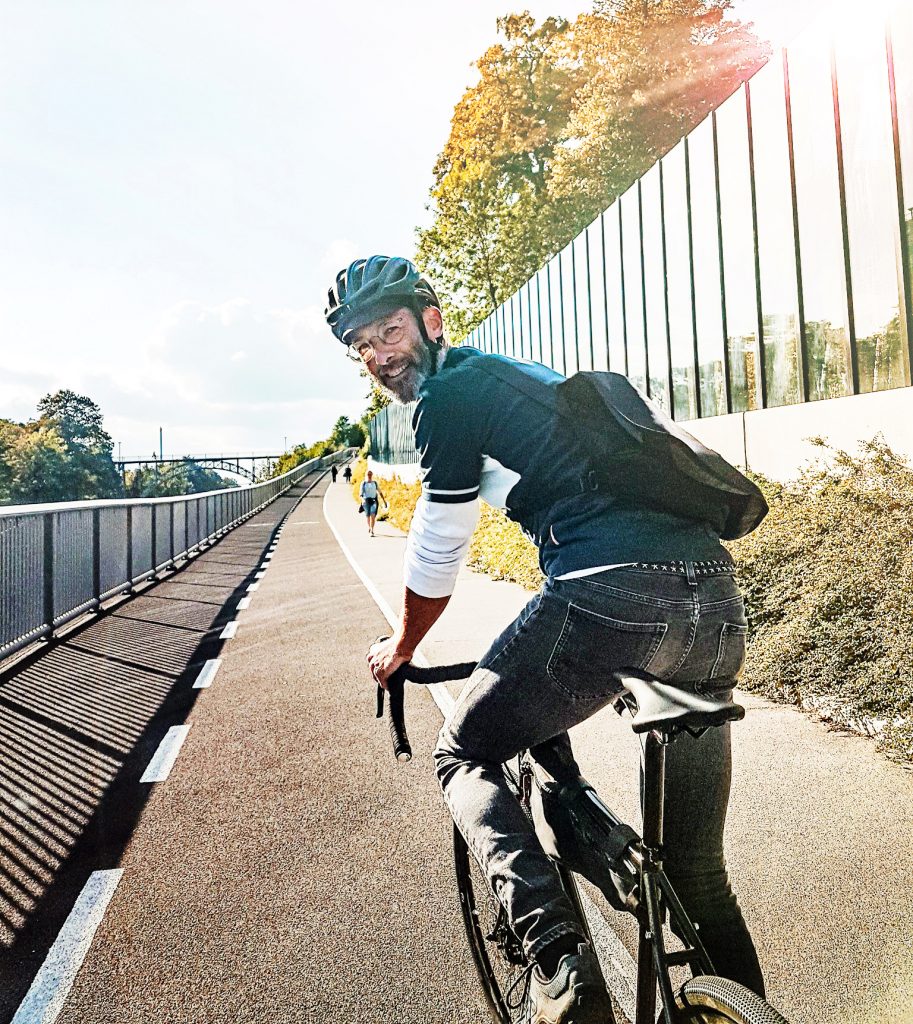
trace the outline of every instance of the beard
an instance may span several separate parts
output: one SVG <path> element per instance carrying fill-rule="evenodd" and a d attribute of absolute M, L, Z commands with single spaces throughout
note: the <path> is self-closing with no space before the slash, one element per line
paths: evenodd
<path fill-rule="evenodd" d="M 422 386 L 434 370 L 434 357 L 425 342 L 419 342 L 414 348 L 397 359 L 394 363 L 386 365 L 382 371 L 378 370 L 377 379 L 382 389 L 394 401 L 401 404 L 407 404 L 417 400 Z"/>

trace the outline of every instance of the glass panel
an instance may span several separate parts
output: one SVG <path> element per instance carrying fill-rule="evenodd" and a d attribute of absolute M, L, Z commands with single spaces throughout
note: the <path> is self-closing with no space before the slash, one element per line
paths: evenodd
<path fill-rule="evenodd" d="M 566 361 L 564 355 L 564 340 L 565 334 L 564 315 L 561 296 L 562 261 L 560 252 L 548 264 L 549 280 L 550 306 L 551 345 L 550 350 L 550 364 L 557 372 L 566 373 Z"/>
<path fill-rule="evenodd" d="M 731 407 L 736 412 L 759 408 L 761 404 L 758 345 L 758 324 L 754 240 L 746 101 L 744 89 L 740 89 L 716 111 L 718 164 L 723 250 L 726 322 L 726 339 L 729 360 Z"/>
<path fill-rule="evenodd" d="M 509 346 L 509 312 L 507 303 L 503 303 L 500 309 L 501 350 L 502 354 L 509 354 L 510 349 Z"/>
<path fill-rule="evenodd" d="M 672 363 L 673 391 L 673 411 L 676 419 L 689 419 L 697 417 L 694 364 L 690 252 L 684 142 L 680 143 L 662 159 L 662 175 L 667 261 L 667 279 L 670 343 Z"/>
<path fill-rule="evenodd" d="M 565 247 L 561 254 L 561 271 L 564 335 L 564 372 L 568 377 L 578 369 L 578 341 L 576 300 L 574 254 L 573 241 Z"/>
<path fill-rule="evenodd" d="M 584 230 L 573 241 L 575 290 L 576 297 L 578 352 L 578 368 L 583 369 L 591 369 L 593 364 L 593 353 L 591 323 L 591 300 L 589 292 L 589 265 L 591 258 L 588 248 L 588 232 Z"/>
<path fill-rule="evenodd" d="M 902 292 L 899 227 L 897 213 L 896 184 L 885 39 L 879 20 L 855 24 L 851 39 L 842 34 L 836 43 L 836 66 L 844 159 L 854 320 L 861 392 L 866 392 L 899 386 L 909 382 L 905 324 L 899 312 Z"/>
<path fill-rule="evenodd" d="M 712 119 L 708 117 L 688 136 L 695 312 L 701 416 L 716 416 L 727 412 L 723 355 L 723 337 L 717 197 Z"/>
<path fill-rule="evenodd" d="M 636 183 L 620 198 L 624 279 L 625 320 L 628 357 L 628 376 L 632 383 L 642 390 L 646 390 L 646 357 L 643 309 L 643 292 L 641 258 L 639 191 Z"/>
<path fill-rule="evenodd" d="M 768 406 L 776 406 L 798 402 L 800 397 L 799 376 L 799 318 L 789 161 L 782 59 L 779 51 L 750 82 L 750 91 L 757 208 L 764 360 Z"/>
<path fill-rule="evenodd" d="M 646 315 L 646 328 L 649 374 L 649 395 L 668 411 L 668 361 L 665 288 L 665 271 L 663 254 L 662 215 L 659 165 L 655 164 L 641 180 L 641 205 Z"/>
<path fill-rule="evenodd" d="M 589 250 L 589 289 L 591 304 L 592 327 L 591 334 L 593 345 L 593 368 L 603 370 L 608 369 L 608 342 L 606 312 L 603 237 L 603 220 L 600 215 L 587 229 Z"/>
<path fill-rule="evenodd" d="M 521 337 L 520 326 L 521 320 L 518 309 L 518 296 L 516 292 L 508 299 L 509 309 L 509 316 L 508 321 L 510 344 L 510 355 L 517 358 L 521 352 Z"/>
<path fill-rule="evenodd" d="M 528 332 L 530 352 L 529 357 L 533 360 L 541 361 L 541 337 L 539 327 L 539 311 L 538 278 L 535 274 L 527 283 L 528 317 Z"/>
<path fill-rule="evenodd" d="M 903 213 L 908 265 L 907 287 L 913 290 L 913 8 L 906 6 L 903 10 L 898 9 L 892 20 L 891 30 L 902 171 Z M 908 366 L 906 380 L 910 384 L 910 370 Z M 910 345 L 908 337 L 907 353 L 909 358 Z M 913 296 L 908 296 L 908 302 L 913 301 Z"/>
<path fill-rule="evenodd" d="M 620 206 L 616 201 L 603 215 L 606 273 L 606 295 L 608 315 L 609 347 L 609 368 L 615 372 L 626 374 L 628 369 L 625 340 L 621 261 Z"/>
<path fill-rule="evenodd" d="M 852 393 L 848 315 L 833 100 L 830 45 L 818 28 L 803 34 L 788 50 L 790 95 L 792 109 L 794 157 L 803 292 L 805 351 L 807 360 L 808 400 L 839 397 Z"/>

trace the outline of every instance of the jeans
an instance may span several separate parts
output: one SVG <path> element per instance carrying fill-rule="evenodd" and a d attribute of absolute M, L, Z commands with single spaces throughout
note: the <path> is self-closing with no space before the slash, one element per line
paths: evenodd
<path fill-rule="evenodd" d="M 551 858 L 544 853 L 530 822 L 506 784 L 500 765 L 520 752 L 557 738 L 571 756 L 566 731 L 610 703 L 616 689 L 610 674 L 619 667 L 642 669 L 680 687 L 726 699 L 744 661 L 747 628 L 742 598 L 731 573 L 694 571 L 703 563 L 673 563 L 668 567 L 614 570 L 568 581 L 549 580 L 493 644 L 468 681 L 441 732 L 434 757 L 443 794 L 455 821 L 508 914 L 513 929 L 531 958 L 560 936 L 581 933 Z M 666 765 L 664 866 L 688 914 L 698 923 L 703 941 L 718 972 L 763 994 L 763 979 L 754 947 L 729 881 L 723 851 L 723 831 L 732 775 L 729 725 L 708 730 L 699 740 L 685 735 L 668 747 Z"/>

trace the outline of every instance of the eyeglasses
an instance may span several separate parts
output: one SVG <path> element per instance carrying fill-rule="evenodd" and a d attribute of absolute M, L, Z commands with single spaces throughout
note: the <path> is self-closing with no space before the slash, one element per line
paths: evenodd
<path fill-rule="evenodd" d="M 408 325 L 406 313 L 385 319 L 376 335 L 350 343 L 346 351 L 348 356 L 354 361 L 368 363 L 375 359 L 376 347 L 392 348 L 400 344 L 408 337 Z"/>

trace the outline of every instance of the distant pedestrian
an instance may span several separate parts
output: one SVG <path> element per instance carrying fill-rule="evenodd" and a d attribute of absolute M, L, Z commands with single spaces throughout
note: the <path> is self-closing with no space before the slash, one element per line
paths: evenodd
<path fill-rule="evenodd" d="M 344 471 L 343 476 L 346 483 L 350 483 L 352 478 L 352 473 L 351 466 L 347 465 Z"/>
<path fill-rule="evenodd" d="M 338 473 L 338 469 L 336 465 L 331 466 L 331 475 L 332 481 L 334 484 L 337 480 Z"/>
<path fill-rule="evenodd" d="M 359 493 L 366 516 L 369 536 L 374 537 L 374 528 L 379 504 L 379 500 L 386 500 L 377 482 L 373 480 L 373 472 L 368 470 L 364 481 L 362 482 Z"/>

